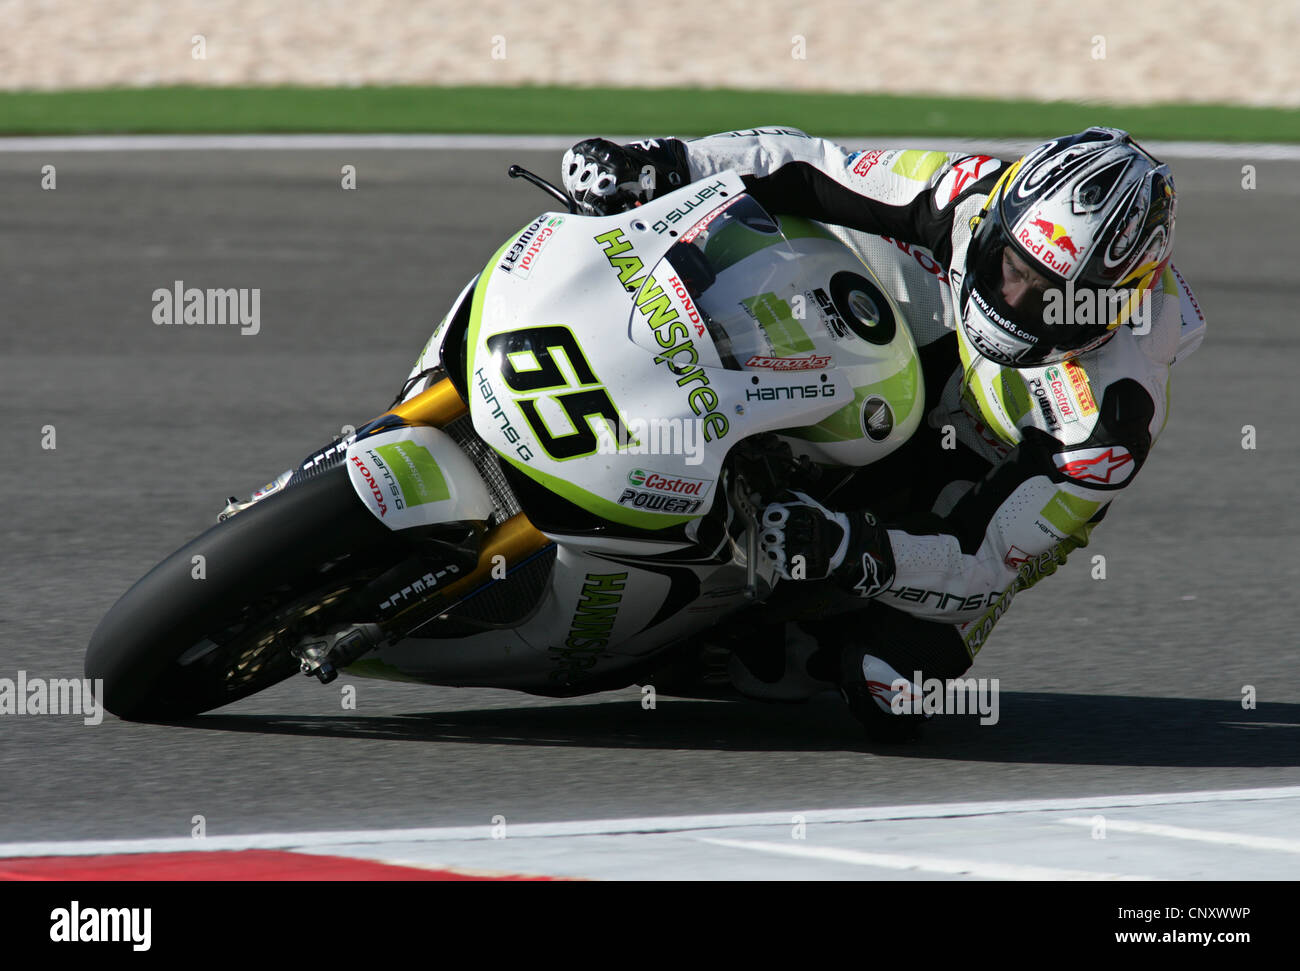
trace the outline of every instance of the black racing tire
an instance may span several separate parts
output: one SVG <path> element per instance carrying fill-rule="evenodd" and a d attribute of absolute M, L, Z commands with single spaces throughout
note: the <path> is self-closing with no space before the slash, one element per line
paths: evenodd
<path fill-rule="evenodd" d="M 311 605 L 340 600 L 406 555 L 403 541 L 375 518 L 356 495 L 342 463 L 251 506 L 210 529 L 168 557 L 132 586 L 106 614 L 91 637 L 85 660 L 85 677 L 102 680 L 101 705 L 126 720 L 157 721 L 182 719 L 229 704 L 286 679 L 300 669 L 288 648 L 300 634 L 329 622 L 328 609 L 306 612 Z M 195 555 L 204 557 L 204 578 L 193 577 Z"/>

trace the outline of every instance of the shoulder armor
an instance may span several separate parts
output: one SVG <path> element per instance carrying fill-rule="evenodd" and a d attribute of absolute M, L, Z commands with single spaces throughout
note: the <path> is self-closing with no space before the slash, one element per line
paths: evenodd
<path fill-rule="evenodd" d="M 1108 386 L 1104 394 L 1097 422 L 1090 437 L 1082 443 L 1060 447 L 1051 454 L 1055 478 L 1095 489 L 1119 489 L 1127 484 L 1145 461 L 1152 443 L 1150 425 L 1155 413 L 1155 404 L 1150 395 L 1139 382 L 1131 378 L 1124 378 Z"/>

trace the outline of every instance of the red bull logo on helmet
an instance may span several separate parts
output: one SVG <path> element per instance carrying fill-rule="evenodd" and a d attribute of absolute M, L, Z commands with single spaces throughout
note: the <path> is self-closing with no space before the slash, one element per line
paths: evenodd
<path fill-rule="evenodd" d="M 1077 248 L 1062 226 L 1041 218 L 1032 221 L 1031 225 L 1038 229 L 1049 241 L 1052 245 L 1074 257 L 1078 256 Z"/>
<path fill-rule="evenodd" d="M 1076 245 L 1062 226 L 1044 218 L 1035 218 L 1020 228 L 1016 236 L 1017 241 L 1043 264 L 1049 268 L 1063 275 L 1068 275 L 1074 268 L 1078 252 Z"/>

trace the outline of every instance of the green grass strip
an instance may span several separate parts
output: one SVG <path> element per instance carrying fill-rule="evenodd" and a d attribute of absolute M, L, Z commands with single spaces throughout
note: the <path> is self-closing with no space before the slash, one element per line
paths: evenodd
<path fill-rule="evenodd" d="M 827 136 L 885 134 L 931 136 L 1038 137 L 1076 131 L 1095 123 L 1125 128 L 1141 139 L 1300 142 L 1300 110 L 1179 104 L 1138 107 L 931 97 L 717 90 L 454 87 L 405 87 L 339 88 L 217 88 L 171 87 L 54 92 L 0 91 L 0 134 L 140 133 L 395 132 L 420 133 L 651 133 L 700 134 L 761 125 L 789 125 Z"/>

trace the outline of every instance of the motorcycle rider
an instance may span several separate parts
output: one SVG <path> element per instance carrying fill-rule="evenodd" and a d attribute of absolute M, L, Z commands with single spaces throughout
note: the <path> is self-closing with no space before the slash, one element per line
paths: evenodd
<path fill-rule="evenodd" d="M 851 244 L 869 234 L 929 251 L 943 285 L 941 326 L 913 326 L 925 378 L 928 419 L 902 449 L 856 475 L 848 491 L 879 498 L 891 483 L 906 483 L 904 499 L 865 509 L 851 498 L 836 498 L 833 509 L 803 493 L 773 497 L 762 513 L 761 547 L 784 579 L 822 580 L 872 602 L 865 610 L 804 622 L 762 640 L 779 658 L 750 647 L 732 660 L 735 683 L 750 695 L 792 699 L 836 683 L 858 719 L 876 738 L 904 738 L 918 730 L 922 678 L 954 679 L 964 673 L 1017 593 L 1053 572 L 1071 550 L 1084 545 L 1117 493 L 1132 482 L 1168 418 L 1170 365 L 1198 344 L 1204 325 L 1190 290 L 1170 264 L 1176 205 L 1170 170 L 1119 130 L 1099 127 L 1049 140 L 1013 162 L 960 152 L 854 151 L 790 128 L 760 128 L 690 140 L 662 138 L 625 145 L 592 138 L 573 145 L 562 160 L 564 186 L 583 213 L 617 213 L 717 171 L 736 169 L 755 198 L 774 214 L 788 213 L 854 231 L 841 238 Z"/>

